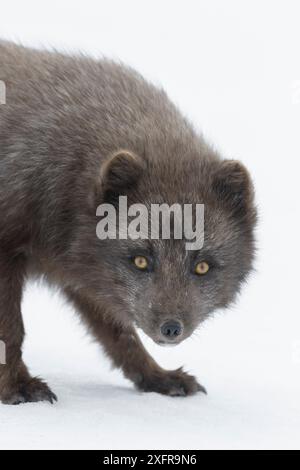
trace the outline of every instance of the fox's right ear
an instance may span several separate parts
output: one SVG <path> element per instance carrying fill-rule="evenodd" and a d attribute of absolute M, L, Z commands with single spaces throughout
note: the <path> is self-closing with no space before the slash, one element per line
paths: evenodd
<path fill-rule="evenodd" d="M 118 150 L 109 157 L 107 161 L 103 163 L 100 174 L 100 182 L 102 191 L 107 192 L 111 192 L 116 194 L 120 194 L 132 186 L 136 184 L 144 169 L 145 164 L 143 160 L 133 152 L 126 150 Z"/>
<path fill-rule="evenodd" d="M 213 179 L 213 188 L 218 197 L 219 201 L 226 206 L 232 213 L 234 215 L 242 218 L 246 216 L 251 216 L 255 217 L 255 211 L 253 202 L 254 196 L 253 185 L 249 174 L 246 168 L 239 161 L 233 160 L 224 160 L 219 163 Z"/>

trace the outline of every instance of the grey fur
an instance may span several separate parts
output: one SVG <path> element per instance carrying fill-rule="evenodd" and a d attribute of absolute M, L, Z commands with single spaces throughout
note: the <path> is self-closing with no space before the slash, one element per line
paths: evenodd
<path fill-rule="evenodd" d="M 6 372 L 0 375 L 0 397 L 7 402 L 13 402 L 12 396 L 20 396 L 20 381 L 27 383 L 30 379 L 20 355 L 23 333 L 20 305 L 23 284 L 28 276 L 42 276 L 60 288 L 75 305 L 94 334 L 102 343 L 116 365 L 141 388 L 171 395 L 195 393 L 199 389 L 183 371 L 163 372 L 145 353 L 134 332 L 133 325 L 139 326 L 157 342 L 161 341 L 160 325 L 167 319 L 178 319 L 184 327 L 180 341 L 188 337 L 202 321 L 216 309 L 226 307 L 232 302 L 252 267 L 256 213 L 253 200 L 253 189 L 248 173 L 239 162 L 223 160 L 203 139 L 170 101 L 164 91 L 151 85 L 132 69 L 108 60 L 97 61 L 81 55 L 72 56 L 30 49 L 0 41 L 0 79 L 6 83 L 6 104 L 0 106 L 0 208 L 2 220 L 0 228 L 1 287 L 0 338 L 8 343 Z M 199 253 L 186 252 L 184 240 L 132 241 L 115 240 L 99 241 L 96 236 L 96 207 L 102 202 L 115 199 L 118 194 L 127 195 L 130 203 L 205 203 L 205 245 Z M 151 258 L 152 270 L 146 273 L 138 272 L 131 261 L 134 253 L 144 253 Z M 211 268 L 207 276 L 199 278 L 192 272 L 197 259 L 209 261 Z M 21 402 L 41 399 L 41 384 L 34 388 L 33 392 L 23 393 Z M 121 154 L 118 162 L 111 155 L 123 148 L 136 157 L 134 161 Z M 43 390 L 45 399 L 49 399 L 49 389 Z M 12 367 L 17 367 L 18 374 L 11 374 Z M 121 360 L 122 354 L 129 357 Z"/>

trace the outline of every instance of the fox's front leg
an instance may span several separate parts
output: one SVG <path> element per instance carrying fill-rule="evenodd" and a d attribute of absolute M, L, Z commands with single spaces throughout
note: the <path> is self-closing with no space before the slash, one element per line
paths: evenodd
<path fill-rule="evenodd" d="M 112 359 L 113 363 L 116 367 L 121 368 L 126 378 L 132 381 L 138 389 L 147 392 L 155 392 L 171 396 L 183 396 L 192 395 L 200 391 L 206 393 L 204 388 L 196 380 L 193 376 L 187 374 L 181 369 L 171 371 L 165 370 L 158 365 L 145 349 L 133 327 L 126 328 L 112 322 L 107 315 L 104 317 L 100 310 L 92 303 L 78 293 L 68 291 L 67 294 L 82 315 L 95 336 L 103 346 L 108 356 Z"/>
<path fill-rule="evenodd" d="M 5 404 L 17 404 L 27 402 L 32 402 L 46 400 L 52 403 L 57 397 L 51 392 L 46 383 L 37 378 L 31 377 L 22 359 L 22 345 L 24 337 L 24 329 L 21 312 L 21 300 L 26 261 L 22 255 L 16 255 L 11 252 L 9 257 L 7 253 L 0 253 L 0 337 L 3 355 L 4 356 L 0 362 L 0 401 Z"/>

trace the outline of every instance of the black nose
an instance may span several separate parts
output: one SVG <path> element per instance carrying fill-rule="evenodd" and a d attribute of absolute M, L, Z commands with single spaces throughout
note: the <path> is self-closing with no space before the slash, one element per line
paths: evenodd
<path fill-rule="evenodd" d="M 182 329 L 182 328 L 179 322 L 175 321 L 166 321 L 161 327 L 161 331 L 162 335 L 170 339 L 174 339 L 179 336 L 181 335 Z"/>

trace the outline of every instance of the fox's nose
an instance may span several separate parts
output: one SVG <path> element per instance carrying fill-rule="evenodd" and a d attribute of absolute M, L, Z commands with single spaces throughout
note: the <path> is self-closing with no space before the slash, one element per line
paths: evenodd
<path fill-rule="evenodd" d="M 180 336 L 182 332 L 182 328 L 181 324 L 177 321 L 166 321 L 161 327 L 161 331 L 162 335 L 169 339 L 174 339 L 179 336 Z"/>

